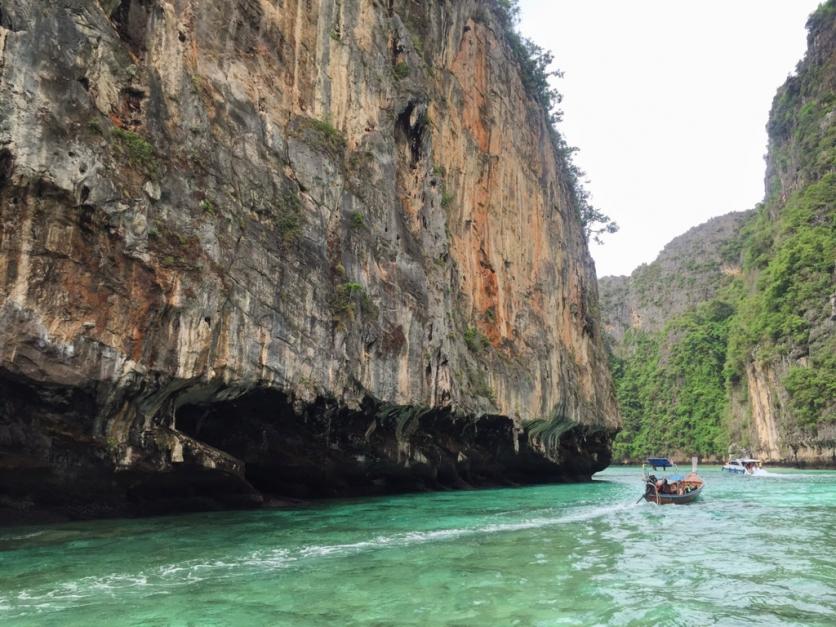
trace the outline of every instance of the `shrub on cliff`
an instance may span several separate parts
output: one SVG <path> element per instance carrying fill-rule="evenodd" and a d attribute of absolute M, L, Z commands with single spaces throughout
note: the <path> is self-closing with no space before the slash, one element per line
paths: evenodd
<path fill-rule="evenodd" d="M 506 39 L 519 65 L 521 79 L 528 95 L 540 105 L 546 114 L 550 136 L 553 146 L 566 165 L 566 172 L 578 217 L 582 225 L 586 239 L 602 244 L 601 235 L 608 233 L 615 233 L 619 228 L 616 222 L 591 204 L 589 194 L 582 183 L 586 174 L 573 162 L 572 155 L 578 150 L 567 144 L 556 128 L 556 124 L 562 119 L 562 112 L 559 108 L 563 96 L 552 86 L 550 78 L 562 77 L 561 70 L 552 67 L 554 58 L 552 54 L 529 39 L 521 36 L 517 30 L 520 10 L 518 0 L 493 0 L 494 13 L 503 27 Z"/>

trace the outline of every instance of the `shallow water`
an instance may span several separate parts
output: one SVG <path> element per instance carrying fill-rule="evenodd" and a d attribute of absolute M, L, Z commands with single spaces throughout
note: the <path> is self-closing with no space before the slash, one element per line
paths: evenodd
<path fill-rule="evenodd" d="M 771 471 L 777 476 L 753 478 L 724 476 L 715 468 L 702 469 L 707 485 L 699 502 L 684 507 L 634 503 L 643 489 L 638 468 L 610 468 L 589 484 L 411 495 L 289 509 L 203 514 L 140 520 L 103 521 L 0 530 L 0 625 L 275 625 L 412 624 L 583 625 L 836 624 L 836 472 Z"/>

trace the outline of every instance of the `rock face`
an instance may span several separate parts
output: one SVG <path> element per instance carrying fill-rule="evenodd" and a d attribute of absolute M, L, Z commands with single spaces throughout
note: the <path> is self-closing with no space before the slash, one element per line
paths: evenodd
<path fill-rule="evenodd" d="M 552 146 L 544 111 L 526 90 L 517 58 L 490 2 L 196 0 L 60 0 L 43 6 L 23 0 L 1 0 L 0 22 L 0 519 L 43 510 L 72 517 L 257 503 L 273 493 L 301 497 L 375 493 L 398 490 L 586 478 L 609 463 L 609 446 L 618 418 L 600 333 L 595 276 L 579 221 L 566 161 Z"/>
<path fill-rule="evenodd" d="M 623 341 L 625 332 L 629 329 L 654 333 L 662 330 L 668 320 L 682 314 L 715 297 L 720 290 L 741 274 L 740 253 L 740 229 L 754 213 L 750 211 L 732 213 L 711 219 L 669 242 L 653 262 L 639 267 L 629 277 L 620 276 L 603 277 L 599 279 L 601 314 L 606 333 L 617 345 Z"/>
<path fill-rule="evenodd" d="M 732 337 L 731 358 L 736 358 L 730 379 L 732 436 L 748 439 L 760 454 L 771 459 L 836 466 L 836 0 L 825 1 L 808 21 L 808 50 L 793 76 L 777 91 L 770 114 L 765 197 L 743 253 L 748 253 L 747 282 L 751 294 L 741 302 L 739 341 Z M 766 332 L 751 333 L 763 326 Z"/>

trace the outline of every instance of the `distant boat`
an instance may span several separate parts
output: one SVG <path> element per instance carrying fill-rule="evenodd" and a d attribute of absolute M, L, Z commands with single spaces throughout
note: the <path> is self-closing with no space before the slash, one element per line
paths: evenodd
<path fill-rule="evenodd" d="M 680 474 L 675 463 L 665 457 L 650 457 L 643 467 L 645 486 L 645 491 L 641 499 L 661 505 L 668 504 L 686 504 L 695 501 L 703 490 L 704 482 L 695 471 L 696 467 L 696 461 L 693 465 L 693 470 L 684 476 Z M 652 468 L 654 472 L 661 470 L 665 471 L 670 470 L 671 474 L 659 477 L 649 472 L 648 466 Z"/>
<path fill-rule="evenodd" d="M 751 458 L 736 458 L 731 460 L 723 466 L 721 470 L 731 474 L 735 474 L 753 476 L 764 475 L 769 474 L 761 468 L 761 461 Z"/>

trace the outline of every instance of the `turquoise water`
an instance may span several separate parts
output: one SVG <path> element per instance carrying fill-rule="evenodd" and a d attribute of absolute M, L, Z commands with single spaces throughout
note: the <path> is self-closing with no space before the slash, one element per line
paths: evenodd
<path fill-rule="evenodd" d="M 701 471 L 708 484 L 699 502 L 684 507 L 634 503 L 642 490 L 638 468 L 613 468 L 597 475 L 594 483 L 466 492 L 421 494 L 289 509 L 191 515 L 152 519 L 91 522 L 0 530 L 0 623 L 12 625 L 287 625 L 404 624 L 583 625 L 836 624 L 836 472 L 785 472 L 766 478 L 729 477 L 710 467 Z"/>

